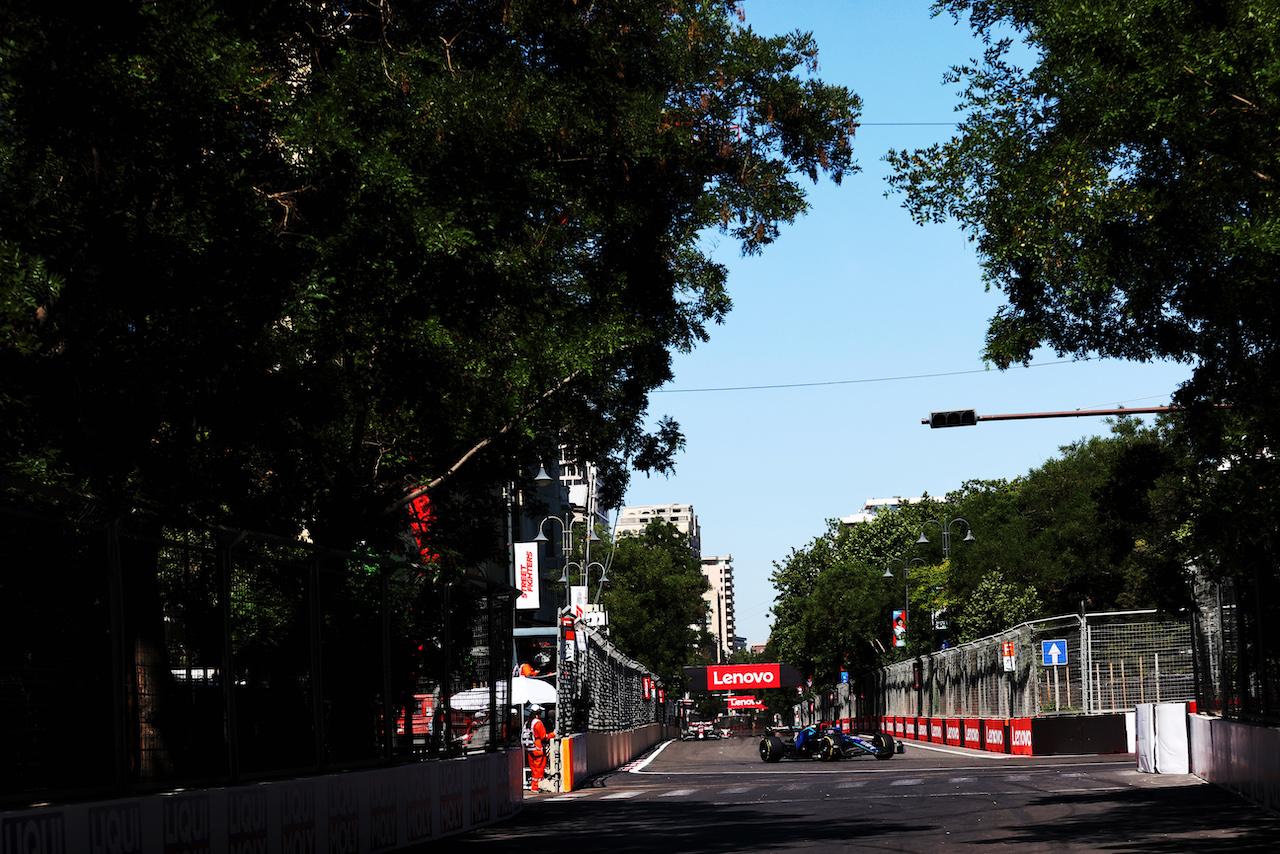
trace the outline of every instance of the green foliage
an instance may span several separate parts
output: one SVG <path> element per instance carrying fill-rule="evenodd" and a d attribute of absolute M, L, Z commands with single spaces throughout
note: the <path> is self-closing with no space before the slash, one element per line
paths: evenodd
<path fill-rule="evenodd" d="M 970 483 L 950 497 L 979 533 L 977 542 L 952 554 L 959 562 L 947 585 L 961 612 L 987 574 L 999 570 L 1008 583 L 1037 588 L 1047 614 L 1137 607 L 1186 608 L 1190 603 L 1187 567 L 1194 554 L 1180 533 L 1191 519 L 1194 488 L 1188 478 L 1187 450 L 1166 425 L 1147 429 L 1125 418 L 1114 422 L 1112 436 L 1084 439 L 1060 449 L 1062 454 L 1011 483 Z"/>
<path fill-rule="evenodd" d="M 670 378 L 670 354 L 697 346 L 730 309 L 723 268 L 701 253 L 699 237 L 718 227 L 755 253 L 806 208 L 798 176 L 839 178 L 856 170 L 849 145 L 859 106 L 856 96 L 810 77 L 817 50 L 805 34 L 763 39 L 732 20 L 732 3 L 712 2 L 566 4 L 557 0 L 433 2 L 333 9 L 295 0 L 272 4 L 100 3 L 72 11 L 22 0 L 0 11 L 0 336 L 7 466 L 48 471 L 103 498 L 103 507 L 144 505 L 179 526 L 188 517 L 289 535 L 303 532 L 338 547 L 397 548 L 407 491 L 431 483 L 440 553 L 471 561 L 494 552 L 492 485 L 546 451 L 539 436 L 562 435 L 622 494 L 629 459 L 642 469 L 666 471 L 683 440 L 674 421 L 646 430 L 648 392 Z"/>
<path fill-rule="evenodd" d="M 614 544 L 608 568 L 609 582 L 605 585 L 601 601 L 609 615 L 609 638 L 618 648 L 650 669 L 668 686 L 683 685 L 683 666 L 707 663 L 702 651 L 712 643 L 704 627 L 708 603 L 701 597 L 710 587 L 702 573 L 700 561 L 691 550 L 688 537 L 671 524 L 655 519 L 639 535 L 622 537 Z M 668 687 L 668 691 L 678 696 L 677 688 Z"/>
<path fill-rule="evenodd" d="M 1007 581 L 997 568 L 985 574 L 957 619 L 958 640 L 963 643 L 991 635 L 1043 615 L 1043 606 L 1034 587 Z"/>
<path fill-rule="evenodd" d="M 847 528 L 832 520 L 826 533 L 776 567 L 773 580 L 777 597 L 769 653 L 812 674 L 819 688 L 835 683 L 841 665 L 857 674 L 901 657 L 937 649 L 940 643 L 972 640 L 1036 618 L 1087 609 L 1158 608 L 1174 612 L 1192 606 L 1189 565 L 1222 559 L 1231 528 L 1204 530 L 1206 482 L 1196 475 L 1183 421 L 1167 418 L 1150 429 L 1128 419 L 1117 419 L 1109 437 L 1085 439 L 1061 449 L 1061 455 L 1014 481 L 970 481 L 943 502 L 928 500 Z M 890 614 L 910 602 L 905 649 L 891 647 Z M 936 534 L 944 521 L 951 525 L 950 556 L 944 561 Z M 915 544 L 921 530 L 930 535 L 930 546 Z M 975 535 L 975 542 L 963 542 L 966 521 Z M 934 627 L 934 614 L 943 617 L 948 628 Z"/>
<path fill-rule="evenodd" d="M 892 649 L 891 612 L 904 604 L 904 585 L 900 580 L 882 577 L 890 561 L 908 553 L 919 532 L 919 524 L 929 505 L 878 515 L 873 521 L 847 528 L 830 519 L 825 533 L 803 549 L 794 549 L 786 561 L 776 565 L 772 578 L 776 593 L 770 648 L 780 661 L 794 665 L 821 687 L 836 683 L 841 668 L 860 673 L 884 662 Z"/>
<path fill-rule="evenodd" d="M 892 152 L 893 183 L 918 221 L 957 220 L 977 243 L 987 281 L 1009 299 L 990 322 L 985 355 L 1000 367 L 1029 360 L 1036 348 L 1141 360 L 1164 358 L 1189 362 L 1195 370 L 1175 399 L 1190 411 L 1194 453 L 1207 483 L 1223 460 L 1244 456 L 1256 482 L 1276 479 L 1257 452 L 1277 445 L 1280 353 L 1275 332 L 1280 320 L 1280 197 L 1275 188 L 1280 169 L 1274 117 L 1280 106 L 1280 6 L 1273 0 L 1227 0 L 1211 3 L 1169 3 L 1162 0 L 1018 0 L 945 0 L 936 4 L 991 40 L 984 58 L 954 69 L 949 81 L 959 84 L 960 133 L 949 142 L 923 150 Z M 1259 514 L 1252 524 L 1273 529 L 1274 514 Z M 1022 53 L 1004 35 L 1023 39 Z"/>

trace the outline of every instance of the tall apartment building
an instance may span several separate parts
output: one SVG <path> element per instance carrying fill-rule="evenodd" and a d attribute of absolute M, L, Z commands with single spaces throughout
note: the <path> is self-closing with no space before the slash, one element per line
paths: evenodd
<path fill-rule="evenodd" d="M 735 630 L 733 573 L 732 556 L 710 556 L 701 558 L 702 571 L 711 588 L 702 595 L 708 604 L 707 629 L 716 639 L 716 658 L 718 663 L 725 663 L 736 649 L 739 640 Z"/>
<path fill-rule="evenodd" d="M 700 527 L 691 504 L 668 504 L 626 507 L 620 511 L 615 529 L 616 536 L 634 535 L 642 533 L 651 520 L 658 519 L 669 523 L 689 537 L 690 546 L 695 556 L 701 557 Z"/>
<path fill-rule="evenodd" d="M 615 530 L 618 538 L 641 533 L 650 522 L 657 519 L 670 523 L 689 537 L 691 550 L 700 559 L 702 572 L 711 586 L 703 596 L 708 605 L 707 621 L 704 627 L 716 640 L 716 657 L 718 662 L 725 662 L 738 647 L 740 640 L 735 631 L 733 569 L 731 556 L 701 556 L 701 531 L 692 504 L 668 504 L 625 507 L 620 511 Z"/>

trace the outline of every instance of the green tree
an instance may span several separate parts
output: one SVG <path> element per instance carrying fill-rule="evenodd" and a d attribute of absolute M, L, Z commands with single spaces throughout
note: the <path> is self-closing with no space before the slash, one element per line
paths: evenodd
<path fill-rule="evenodd" d="M 813 675 L 816 688 L 825 688 L 837 682 L 841 668 L 858 674 L 893 659 L 891 612 L 904 606 L 904 589 L 914 605 L 927 602 L 930 587 L 919 584 L 919 564 L 913 565 L 905 586 L 901 578 L 901 564 L 890 563 L 906 556 L 910 562 L 911 549 L 920 532 L 920 522 L 935 505 L 931 502 L 880 515 L 870 522 L 847 527 L 828 519 L 827 530 L 803 549 L 794 549 L 785 562 L 777 563 L 771 579 L 775 589 L 770 647 L 779 660 L 794 665 L 806 675 Z M 908 638 L 913 648 L 926 641 L 928 621 L 913 620 Z M 893 580 L 883 577 L 887 567 L 897 573 Z"/>
<path fill-rule="evenodd" d="M 1043 604 L 1039 598 L 1035 587 L 1006 580 L 998 569 L 985 575 L 972 594 L 967 607 L 962 610 L 957 618 L 957 640 L 962 643 L 988 636 L 1015 626 L 1023 622 L 1043 615 Z"/>
<path fill-rule="evenodd" d="M 307 0 L 219 5 L 105 2 L 75 11 L 20 0 L 0 11 L 0 256 L 5 466 L 85 488 L 112 506 L 145 505 L 167 519 L 196 518 L 349 545 L 395 546 L 403 527 L 402 505 L 418 490 L 431 489 L 442 553 L 474 556 L 493 550 L 491 485 L 549 450 L 543 436 L 563 437 L 621 493 L 629 460 L 642 470 L 666 470 L 682 440 L 674 422 L 646 430 L 647 393 L 670 378 L 670 353 L 695 347 L 730 308 L 724 269 L 702 254 L 699 236 L 718 227 L 755 253 L 806 208 L 800 178 L 854 172 L 850 143 L 859 104 L 855 95 L 812 78 L 817 48 L 805 33 L 765 39 L 735 21 L 733 3 L 692 0 L 574 4 L 543 0 L 318 5 Z"/>
<path fill-rule="evenodd" d="M 622 537 L 614 545 L 608 568 L 609 581 L 604 587 L 601 601 L 609 615 L 609 638 L 618 648 L 650 669 L 668 686 L 684 686 L 682 667 L 706 662 L 704 651 L 712 642 L 705 629 L 708 603 L 701 597 L 710 587 L 701 570 L 701 563 L 691 549 L 688 537 L 669 523 L 655 519 L 639 535 Z"/>
<path fill-rule="evenodd" d="M 1110 436 L 1086 438 L 1062 448 L 1060 455 L 1015 480 L 969 481 L 942 502 L 929 499 L 848 528 L 829 521 L 827 532 L 774 568 L 775 600 L 769 654 L 813 675 L 819 688 L 833 684 L 842 665 L 856 675 L 903 656 L 935 650 L 942 641 L 972 640 L 1034 618 L 1077 611 L 1082 605 L 1093 610 L 1158 607 L 1173 612 L 1190 607 L 1191 519 L 1203 490 L 1190 465 L 1190 452 L 1179 419 L 1167 418 L 1149 429 L 1130 419 L 1116 419 Z M 888 615 L 910 603 L 905 650 L 892 647 Z M 952 523 L 951 549 L 946 560 L 930 521 Z M 976 541 L 963 543 L 964 522 L 968 522 Z M 932 534 L 930 546 L 916 542 L 921 530 Z M 934 614 L 944 617 L 948 628 L 935 628 Z"/>
<path fill-rule="evenodd" d="M 91 495 L 93 511 L 138 527 L 146 542 L 196 523 L 255 529 L 344 549 L 402 550 L 409 501 L 429 490 L 436 521 L 431 534 L 441 576 L 501 552 L 499 484 L 565 440 L 621 494 L 629 467 L 666 471 L 683 438 L 670 418 L 646 428 L 648 392 L 671 378 L 671 353 L 693 349 L 730 310 L 723 268 L 705 256 L 698 240 L 715 227 L 756 253 L 806 208 L 801 180 L 855 172 L 850 143 L 859 105 L 855 95 L 812 78 L 817 48 L 805 33 L 764 39 L 734 20 L 732 3 L 704 1 L 563 3 L 558 0 L 453 0 L 322 4 L 307 0 L 213 4 L 108 0 L 80 7 L 15 0 L 0 12 L 0 469 Z M 155 547 L 121 550 L 126 628 L 122 646 L 163 673 L 164 640 Z"/>
<path fill-rule="evenodd" d="M 1149 429 L 1127 418 L 1113 421 L 1111 436 L 1086 438 L 1060 449 L 1061 454 L 1012 482 L 970 482 L 948 497 L 960 514 L 973 522 L 980 536 L 963 550 L 953 550 L 947 580 L 949 611 L 963 623 L 964 610 L 975 604 L 979 586 L 996 571 L 1010 585 L 1036 588 L 1045 612 L 1031 616 L 1076 612 L 1082 605 L 1091 610 L 1149 607 L 1177 610 L 1190 605 L 1187 566 L 1193 558 L 1185 534 L 1192 513 L 1193 480 L 1189 480 L 1189 451 L 1167 423 Z"/>
<path fill-rule="evenodd" d="M 1275 191 L 1280 164 L 1275 128 L 1280 102 L 1280 5 L 1274 0 L 1171 3 L 1160 0 L 939 0 L 934 8 L 968 20 L 990 43 L 983 59 L 953 70 L 950 80 L 960 85 L 961 132 L 947 143 L 924 150 L 891 152 L 894 185 L 919 221 L 956 219 L 977 243 L 988 285 L 1003 291 L 1009 301 L 990 322 L 984 355 L 1000 367 L 1028 360 L 1041 345 L 1062 354 L 1183 361 L 1193 366 L 1191 378 L 1174 397 L 1189 415 L 1181 430 L 1190 461 L 1184 473 L 1199 491 L 1190 500 L 1195 522 L 1176 536 L 1209 578 L 1237 583 L 1242 636 L 1253 636 L 1280 617 L 1280 575 L 1274 569 L 1280 546 L 1280 518 L 1273 497 L 1280 488 L 1280 466 L 1273 451 L 1280 442 L 1280 334 L 1280 195 Z M 1274 651 L 1255 656 L 1254 671 L 1280 673 Z M 1013 38 L 1022 39 L 1026 53 L 1014 51 Z M 1165 563 L 1155 574 L 1168 576 L 1173 565 Z M 1151 570 L 1147 554 L 1134 564 Z M 1155 555 L 1171 553 L 1157 542 Z"/>
<path fill-rule="evenodd" d="M 1277 444 L 1275 412 L 1280 406 L 1280 349 L 1275 332 L 1280 319 L 1280 196 L 1274 188 L 1280 165 L 1273 118 L 1280 106 L 1280 7 L 1272 0 L 1171 4 L 1157 0 L 1090 2 L 1075 0 L 943 0 L 934 9 L 967 17 L 990 44 L 983 60 L 955 69 L 949 79 L 962 85 L 960 134 L 947 143 L 922 150 L 892 152 L 893 184 L 917 220 L 957 220 L 975 240 L 988 284 L 1003 291 L 1009 301 L 990 322 L 985 353 L 998 366 L 1027 362 L 1041 345 L 1063 354 L 1188 361 L 1194 374 L 1175 399 L 1195 412 L 1196 455 L 1207 462 L 1206 473 L 1233 456 L 1248 468 L 1273 468 L 1256 451 Z M 1026 54 L 1013 50 L 1015 36 L 1024 42 Z M 1277 475 L 1266 471 L 1253 477 L 1271 482 Z"/>

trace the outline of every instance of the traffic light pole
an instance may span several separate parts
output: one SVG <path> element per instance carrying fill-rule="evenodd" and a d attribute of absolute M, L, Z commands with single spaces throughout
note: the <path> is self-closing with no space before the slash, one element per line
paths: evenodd
<path fill-rule="evenodd" d="M 1061 411 L 1055 412 L 999 414 L 993 415 L 978 415 L 974 409 L 947 410 L 931 412 L 930 417 L 922 419 L 921 423 L 934 428 L 961 426 L 973 426 L 980 421 L 996 421 L 1075 417 L 1150 414 L 1173 411 L 1179 411 L 1181 407 L 1167 406 L 1155 407 L 1106 409 Z"/>

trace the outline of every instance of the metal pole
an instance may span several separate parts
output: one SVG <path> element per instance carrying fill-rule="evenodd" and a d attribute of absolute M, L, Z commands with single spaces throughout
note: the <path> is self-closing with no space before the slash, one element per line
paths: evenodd
<path fill-rule="evenodd" d="M 381 643 L 383 698 L 383 730 L 382 735 L 384 759 L 389 761 L 393 755 L 393 738 L 396 720 L 396 713 L 392 687 L 393 681 L 391 654 L 390 569 L 385 566 L 379 568 L 380 580 L 381 620 Z M 493 649 L 491 644 L 490 651 L 492 657 Z M 411 740 L 411 730 L 408 734 Z"/>
<path fill-rule="evenodd" d="M 324 695 L 321 625 L 322 621 L 322 604 L 320 598 L 321 556 L 317 556 L 309 562 L 309 628 L 311 671 L 312 723 L 314 730 L 314 763 L 317 770 L 321 771 L 325 770 Z"/>
<path fill-rule="evenodd" d="M 228 773 L 231 782 L 239 782 L 239 757 L 238 718 L 236 706 L 236 685 L 233 656 L 233 627 L 231 602 L 233 565 L 232 551 L 247 535 L 242 532 L 233 540 L 219 538 L 219 591 L 221 599 L 220 613 L 222 674 L 220 681 L 223 698 L 223 712 L 226 722 Z"/>

